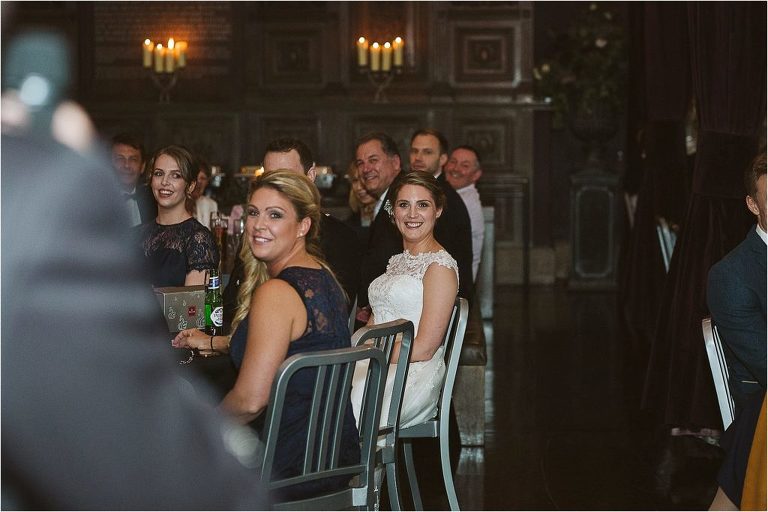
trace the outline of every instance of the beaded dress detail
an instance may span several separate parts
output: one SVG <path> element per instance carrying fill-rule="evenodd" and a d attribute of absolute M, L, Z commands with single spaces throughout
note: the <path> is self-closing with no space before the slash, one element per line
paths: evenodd
<path fill-rule="evenodd" d="M 407 250 L 390 258 L 386 272 L 374 280 L 369 287 L 369 298 L 375 323 L 383 323 L 399 319 L 410 320 L 414 325 L 414 332 L 417 336 L 423 305 L 423 278 L 429 266 L 436 264 L 453 269 L 458 278 L 458 267 L 456 261 L 444 250 L 411 255 Z M 434 417 L 437 411 L 437 403 L 445 372 L 445 367 L 442 347 L 440 347 L 429 361 L 412 362 L 409 368 L 401 411 L 400 426 L 405 427 L 425 421 Z M 356 370 L 353 382 L 352 401 L 357 419 L 362 398 L 362 384 L 365 379 L 364 372 Z M 396 365 L 390 365 L 382 410 L 388 410 L 390 401 Z"/>

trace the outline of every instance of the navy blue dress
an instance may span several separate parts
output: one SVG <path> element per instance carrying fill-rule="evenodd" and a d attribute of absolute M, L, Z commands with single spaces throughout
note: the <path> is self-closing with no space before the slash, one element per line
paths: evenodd
<path fill-rule="evenodd" d="M 299 267 L 288 267 L 275 278 L 284 280 L 296 290 L 305 305 L 308 320 L 306 330 L 302 336 L 289 344 L 287 357 L 304 352 L 350 347 L 350 338 L 347 322 L 347 306 L 341 289 L 327 270 Z M 305 369 L 295 375 L 288 388 L 273 469 L 275 478 L 285 478 L 299 474 L 303 463 L 308 413 L 314 389 L 315 370 Z M 342 477 L 293 486 L 280 492 L 277 499 L 283 501 L 305 498 L 347 487 L 348 477 Z M 353 464 L 360 459 L 359 436 L 350 402 L 348 403 L 343 425 L 343 441 L 340 451 L 341 464 Z M 248 332 L 248 316 L 239 325 L 231 339 L 230 356 L 239 371 L 243 360 Z M 251 424 L 265 440 L 263 429 L 264 414 Z"/>
<path fill-rule="evenodd" d="M 180 223 L 172 225 L 159 225 L 154 219 L 137 227 L 139 241 L 151 283 L 155 287 L 184 286 L 187 273 L 193 270 L 201 271 L 218 267 L 220 255 L 214 238 L 210 231 L 193 217 Z"/>

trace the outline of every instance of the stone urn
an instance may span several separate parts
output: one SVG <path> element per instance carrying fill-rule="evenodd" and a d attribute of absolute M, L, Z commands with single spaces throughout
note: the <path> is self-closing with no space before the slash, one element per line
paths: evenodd
<path fill-rule="evenodd" d="M 606 101 L 585 101 L 581 99 L 569 102 L 569 112 L 566 119 L 567 125 L 576 138 L 580 140 L 586 157 L 585 168 L 604 169 L 604 146 L 609 142 L 619 129 L 619 115 L 617 110 Z"/>

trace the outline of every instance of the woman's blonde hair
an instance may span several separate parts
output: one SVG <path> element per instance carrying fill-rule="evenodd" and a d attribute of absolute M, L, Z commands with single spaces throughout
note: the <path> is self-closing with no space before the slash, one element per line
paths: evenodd
<path fill-rule="evenodd" d="M 310 227 L 304 237 L 306 251 L 311 256 L 324 268 L 333 274 L 324 260 L 319 246 L 320 212 L 320 196 L 317 189 L 310 179 L 305 176 L 289 170 L 282 169 L 264 173 L 251 183 L 248 195 L 249 200 L 256 191 L 262 188 L 270 188 L 276 191 L 286 198 L 292 205 L 297 215 L 298 222 L 308 217 L 311 221 Z M 240 255 L 244 264 L 244 272 L 245 278 L 238 292 L 238 304 L 230 332 L 234 333 L 239 324 L 248 313 L 253 292 L 258 286 L 269 279 L 265 263 L 254 256 L 247 241 L 242 247 Z"/>
<path fill-rule="evenodd" d="M 348 166 L 347 173 L 347 178 L 350 184 L 350 188 L 348 200 L 348 204 L 353 213 L 357 213 L 361 210 L 361 205 L 356 195 L 352 182 L 355 175 L 359 178 L 356 161 L 352 160 Z"/>

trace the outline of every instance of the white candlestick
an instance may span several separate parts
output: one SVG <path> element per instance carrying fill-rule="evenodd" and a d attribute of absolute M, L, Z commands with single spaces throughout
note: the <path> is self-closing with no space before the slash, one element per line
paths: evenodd
<path fill-rule="evenodd" d="M 174 72 L 175 66 L 175 52 L 174 48 L 175 44 L 173 37 L 168 42 L 168 47 L 165 53 L 165 72 L 170 73 Z"/>
<path fill-rule="evenodd" d="M 395 67 L 399 67 L 403 66 L 403 54 L 404 40 L 399 36 L 394 39 L 393 45 L 393 49 L 394 57 L 393 61 Z"/>
<path fill-rule="evenodd" d="M 386 42 L 383 47 L 382 52 L 382 64 L 381 68 L 384 73 L 390 71 L 392 62 L 392 48 L 390 43 Z"/>
<path fill-rule="evenodd" d="M 154 71 L 161 74 L 164 70 L 164 49 L 161 43 L 155 46 L 154 55 Z"/>
<path fill-rule="evenodd" d="M 145 39 L 145 40 L 142 46 L 142 55 L 143 67 L 148 68 L 152 68 L 153 54 L 153 43 L 149 39 Z"/>
<path fill-rule="evenodd" d="M 371 71 L 379 71 L 381 66 L 381 48 L 378 42 L 374 42 L 370 49 L 371 64 L 370 67 Z"/>
<path fill-rule="evenodd" d="M 176 43 L 177 57 L 177 63 L 179 68 L 183 68 L 186 66 L 187 56 L 186 57 L 187 50 L 187 46 L 188 46 L 186 41 L 180 41 Z"/>

